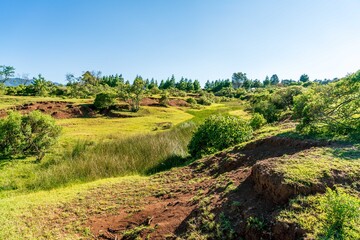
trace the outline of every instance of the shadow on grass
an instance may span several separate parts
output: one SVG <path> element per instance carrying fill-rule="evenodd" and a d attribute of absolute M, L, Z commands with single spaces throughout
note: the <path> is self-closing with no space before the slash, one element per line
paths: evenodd
<path fill-rule="evenodd" d="M 341 148 L 335 148 L 332 153 L 333 153 L 333 155 L 342 159 L 349 160 L 360 160 L 360 144 L 357 144 L 357 145 Z"/>
<path fill-rule="evenodd" d="M 20 156 L 16 157 L 0 157 L 0 169 L 6 165 L 13 162 L 20 160 L 21 161 L 27 158 L 25 157 L 27 156 Z"/>
<path fill-rule="evenodd" d="M 145 171 L 146 176 L 147 175 L 151 175 L 160 172 L 169 170 L 174 167 L 179 167 L 187 165 L 191 162 L 191 158 L 189 157 L 183 157 L 176 155 L 174 155 L 169 157 L 163 161 Z"/>

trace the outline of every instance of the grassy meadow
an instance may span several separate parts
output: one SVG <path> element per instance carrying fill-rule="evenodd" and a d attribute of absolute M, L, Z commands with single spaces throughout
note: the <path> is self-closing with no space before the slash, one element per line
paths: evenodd
<path fill-rule="evenodd" d="M 146 175 L 169 169 L 174 166 L 184 165 L 188 160 L 187 146 L 194 130 L 205 118 L 213 114 L 229 114 L 233 111 L 241 113 L 244 118 L 249 118 L 249 114 L 244 111 L 244 106 L 237 102 L 226 102 L 204 107 L 200 109 L 194 109 L 174 107 L 153 107 L 143 106 L 138 113 L 128 112 L 129 118 L 115 118 L 100 116 L 92 118 L 79 118 L 57 119 L 56 123 L 63 127 L 62 134 L 57 145 L 49 152 L 40 164 L 34 164 L 34 158 L 4 160 L 0 162 L 0 196 L 7 196 L 30 191 L 55 188 L 72 184 L 81 183 L 109 177 L 132 175 L 137 174 Z M 47 98 L 10 97 L 8 104 L 13 106 L 20 103 L 51 100 Z M 78 104 L 88 102 L 88 100 L 80 100 Z M 163 127 L 165 123 L 171 123 L 169 127 Z"/>

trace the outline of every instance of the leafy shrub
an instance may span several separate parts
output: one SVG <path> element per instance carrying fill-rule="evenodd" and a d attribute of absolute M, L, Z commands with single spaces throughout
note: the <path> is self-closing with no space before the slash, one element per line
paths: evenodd
<path fill-rule="evenodd" d="M 0 120 L 0 153 L 3 157 L 7 157 L 18 154 L 24 142 L 24 137 L 22 133 L 22 127 L 21 129 L 22 122 L 22 118 L 20 114 L 18 113 L 13 112 L 9 112 L 9 116 L 7 118 L 3 119 Z"/>
<path fill-rule="evenodd" d="M 190 104 L 197 104 L 197 102 L 195 98 L 189 97 L 191 98 L 186 99 L 186 102 Z"/>
<path fill-rule="evenodd" d="M 159 99 L 159 104 L 163 106 L 167 106 L 169 103 L 169 97 L 167 92 L 165 91 L 161 96 L 160 101 Z"/>
<path fill-rule="evenodd" d="M 34 111 L 26 115 L 22 116 L 18 113 L 10 112 L 8 117 L 0 121 L 0 154 L 4 157 L 11 157 L 20 154 L 26 156 L 36 156 L 37 161 L 41 161 L 44 156 L 46 150 L 51 146 L 55 144 L 57 139 L 61 132 L 61 128 L 55 124 L 55 120 L 53 118 L 38 111 Z"/>
<path fill-rule="evenodd" d="M 263 117 L 264 116 L 258 113 L 255 113 L 251 119 L 250 122 L 250 126 L 254 129 L 252 130 L 256 130 L 258 129 L 264 125 L 266 124 L 266 119 Z"/>
<path fill-rule="evenodd" d="M 294 98 L 302 93 L 303 88 L 298 86 L 291 86 L 289 87 L 276 89 L 274 90 L 262 90 L 250 95 L 250 102 L 252 103 L 252 107 L 253 111 L 262 114 L 263 116 L 269 123 L 274 122 L 288 118 L 292 116 L 292 111 L 294 104 Z"/>
<path fill-rule="evenodd" d="M 239 143 L 240 143 L 249 139 L 252 137 L 252 129 L 248 123 L 236 117 L 230 116 L 211 116 L 205 120 L 203 124 L 199 126 L 198 130 L 194 134 L 188 146 L 190 154 L 195 157 L 200 157 L 201 155 L 213 153 Z"/>
<path fill-rule="evenodd" d="M 350 75 L 342 80 L 325 85 L 314 85 L 303 94 L 296 97 L 294 105 L 294 116 L 300 119 L 300 123 L 297 127 L 297 130 L 306 134 L 317 134 L 337 137 L 344 136 L 356 138 L 359 138 L 360 134 L 360 116 L 359 112 L 360 106 L 360 70 L 357 73 Z"/>
<path fill-rule="evenodd" d="M 202 105 L 204 105 L 208 106 L 212 104 L 213 102 L 213 100 L 204 96 L 203 96 L 199 98 L 197 102 Z"/>
<path fill-rule="evenodd" d="M 262 115 L 267 121 L 267 122 L 271 123 L 279 120 L 279 112 L 276 108 L 276 107 L 272 102 L 267 100 L 263 100 L 253 105 L 253 111 Z"/>
<path fill-rule="evenodd" d="M 107 109 L 114 105 L 115 103 L 115 95 L 110 93 L 106 93 L 104 92 L 96 95 L 94 102 L 94 106 L 99 109 Z"/>
<path fill-rule="evenodd" d="M 360 232 L 357 235 L 355 227 L 360 217 L 360 201 L 359 199 L 348 194 L 341 190 L 334 191 L 328 188 L 323 203 L 321 204 L 325 213 L 325 224 L 323 230 L 324 239 L 358 239 Z"/>

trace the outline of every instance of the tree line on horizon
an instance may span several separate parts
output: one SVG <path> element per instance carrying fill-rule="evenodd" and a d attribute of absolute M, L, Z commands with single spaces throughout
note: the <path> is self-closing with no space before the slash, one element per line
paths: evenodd
<path fill-rule="evenodd" d="M 102 91 L 106 91 L 110 88 L 114 88 L 131 85 L 130 80 L 125 80 L 122 74 L 108 75 L 102 76 L 101 71 L 86 71 L 80 76 L 76 76 L 67 73 L 66 78 L 67 83 L 65 85 L 57 84 L 47 80 L 40 74 L 32 79 L 27 86 L 22 85 L 11 87 L 4 87 L 5 83 L 11 79 L 15 73 L 15 68 L 11 66 L 0 65 L 0 91 L 9 95 L 20 95 L 41 96 L 54 95 L 58 96 L 63 95 L 67 95 L 71 97 L 78 97 L 83 98 L 93 96 Z M 239 90 L 249 90 L 259 88 L 263 88 L 275 86 L 309 85 L 313 83 L 326 84 L 337 80 L 336 78 L 310 81 L 308 74 L 302 74 L 298 81 L 290 79 L 280 79 L 277 74 L 273 74 L 270 78 L 268 76 L 262 81 L 258 79 L 251 79 L 247 77 L 246 73 L 241 72 L 237 72 L 232 75 L 231 79 L 220 79 L 211 81 L 207 80 L 203 88 L 197 79 L 193 80 L 189 78 L 182 77 L 178 80 L 173 75 L 165 80 L 148 79 L 144 79 L 140 76 L 136 76 L 136 79 L 143 81 L 144 90 L 148 90 L 152 93 L 158 93 L 162 90 L 168 90 L 173 89 L 185 92 L 198 92 L 203 90 L 214 93 L 216 95 L 221 96 L 234 97 L 239 96 Z"/>

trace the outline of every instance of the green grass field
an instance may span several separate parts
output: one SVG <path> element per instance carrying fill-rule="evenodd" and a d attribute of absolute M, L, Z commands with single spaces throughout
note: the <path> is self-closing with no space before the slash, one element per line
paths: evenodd
<path fill-rule="evenodd" d="M 201 123 L 205 118 L 213 114 L 227 114 L 231 111 L 239 111 L 245 119 L 250 115 L 243 111 L 243 106 L 237 102 L 227 102 L 204 107 L 198 110 L 186 108 L 168 107 L 150 107 L 144 106 L 138 113 L 123 112 L 130 117 L 124 118 L 115 118 L 99 116 L 94 118 L 79 118 L 57 119 L 56 123 L 63 127 L 59 143 L 47 154 L 41 164 L 34 164 L 34 158 L 5 160 L 0 161 L 0 196 L 7 196 L 29 191 L 53 188 L 81 182 L 86 182 L 108 177 L 140 174 L 144 175 L 184 164 L 188 155 L 187 146 L 196 125 Z M 14 105 L 27 102 L 55 100 L 46 98 L 10 97 L 8 103 Z M 161 127 L 165 123 L 171 123 L 171 129 L 165 129 Z M 89 100 L 80 100 L 79 103 L 89 102 Z"/>

